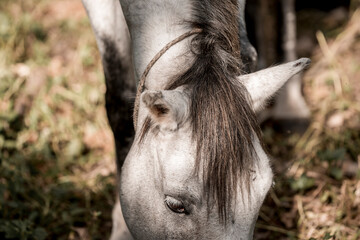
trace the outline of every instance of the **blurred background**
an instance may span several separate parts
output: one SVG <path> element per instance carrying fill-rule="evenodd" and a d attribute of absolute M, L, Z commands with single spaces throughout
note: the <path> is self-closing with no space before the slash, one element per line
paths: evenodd
<path fill-rule="evenodd" d="M 105 84 L 99 55 L 90 25 L 80 0 L 0 0 L 0 239 L 107 239 L 111 230 L 111 212 L 115 199 L 116 180 L 113 137 L 107 121 L 104 105 Z M 264 137 L 273 158 L 273 167 L 276 175 L 274 188 L 270 192 L 260 213 L 255 232 L 255 239 L 360 239 L 360 21 L 359 0 L 304 1 L 298 0 L 296 4 L 297 28 L 297 56 L 312 57 L 312 65 L 304 75 L 303 92 L 311 112 L 310 125 L 303 134 L 285 134 L 278 132 L 272 122 L 263 123 Z M 260 68 L 284 61 L 284 53 L 281 46 L 282 22 L 279 0 L 249 1 L 247 8 L 248 34 L 258 51 Z M 261 33 L 260 26 L 271 31 Z"/>

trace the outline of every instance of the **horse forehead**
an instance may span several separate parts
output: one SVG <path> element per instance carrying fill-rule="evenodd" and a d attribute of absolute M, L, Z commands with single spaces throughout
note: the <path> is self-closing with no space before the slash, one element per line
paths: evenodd
<path fill-rule="evenodd" d="M 175 134 L 177 135 L 170 138 L 161 138 L 162 143 L 159 144 L 158 153 L 160 164 L 163 165 L 165 178 L 168 180 L 179 181 L 186 181 L 193 177 L 193 175 L 195 164 L 195 154 L 196 144 L 192 140 L 189 134 Z"/>

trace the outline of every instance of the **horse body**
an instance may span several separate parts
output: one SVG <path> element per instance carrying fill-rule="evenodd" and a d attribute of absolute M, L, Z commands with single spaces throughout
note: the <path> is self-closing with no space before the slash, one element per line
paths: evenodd
<path fill-rule="evenodd" d="M 212 55 L 205 59 L 201 47 L 192 45 L 194 38 L 201 44 L 207 41 L 212 32 L 205 29 L 203 35 L 189 37 L 171 47 L 151 69 L 145 84 L 147 90 L 142 93 L 134 142 L 124 162 L 118 159 L 118 169 L 121 168 L 120 185 L 120 197 L 121 207 L 114 212 L 115 222 L 124 218 L 127 226 L 114 224 L 112 239 L 125 239 L 131 236 L 138 239 L 251 239 L 260 207 L 272 183 L 272 173 L 269 160 L 263 149 L 254 123 L 247 123 L 252 116 L 241 116 L 239 120 L 231 117 L 239 117 L 233 112 L 241 106 L 232 106 L 238 102 L 226 102 L 227 97 L 221 87 L 236 88 L 242 99 L 232 96 L 245 106 L 252 107 L 254 111 L 258 111 L 266 100 L 292 76 L 309 64 L 309 59 L 303 59 L 248 75 L 235 76 L 239 70 L 231 65 L 232 53 L 230 49 L 236 40 L 244 38 L 244 31 L 238 33 L 240 37 L 235 38 L 230 32 L 227 40 L 226 30 L 223 39 L 227 53 L 210 48 L 218 57 Z M 215 9 L 216 3 L 209 1 L 201 3 L 191 0 L 150 0 L 121 0 L 121 6 L 114 0 L 83 0 L 91 20 L 102 56 L 105 74 L 111 72 L 111 59 L 106 58 L 106 43 L 112 38 L 116 55 L 122 64 L 125 59 L 129 60 L 126 50 L 129 46 L 129 37 L 126 33 L 123 12 L 129 29 L 132 43 L 131 47 L 136 79 L 141 75 L 155 54 L 169 42 L 194 27 L 194 20 L 200 13 L 199 9 L 209 11 L 209 19 L 200 24 L 211 29 L 215 20 L 210 17 L 215 15 L 219 23 L 226 22 L 219 17 L 222 13 Z M 213 96 L 197 97 L 204 89 L 190 87 L 197 84 L 190 78 L 199 75 L 199 81 L 215 76 L 218 73 L 229 76 L 229 83 L 219 82 L 214 94 L 229 106 L 219 106 L 221 113 L 217 113 Z M 207 122 L 196 125 L 194 100 L 209 102 L 209 107 L 215 114 L 214 119 L 206 118 L 201 110 L 197 116 Z M 209 139 L 202 139 L 201 134 L 214 137 L 213 146 L 199 150 L 199 146 L 205 146 Z M 119 74 L 114 78 L 108 74 L 107 85 L 113 81 L 115 85 L 127 76 Z M 212 164 L 211 159 L 218 160 L 219 155 L 244 157 L 244 159 L 227 159 Z M 111 10 L 104 19 L 98 12 L 102 10 L 95 6 L 107 5 Z M 251 124 L 244 130 L 249 136 L 242 136 L 234 134 L 229 130 L 240 131 L 247 124 Z M 228 136 L 236 142 L 245 142 L 244 146 L 235 146 L 231 141 L 225 141 Z M 215 68 L 207 68 L 209 64 L 208 59 L 221 64 Z M 132 89 L 131 83 L 118 90 L 123 93 Z M 240 10 L 240 26 L 243 21 L 241 14 L 245 1 L 239 1 Z M 118 123 L 112 125 L 115 137 L 120 136 L 115 127 Z M 121 26 L 123 35 L 119 37 L 116 31 Z M 206 125 L 215 134 L 207 135 Z M 235 149 L 238 147 L 250 154 L 246 155 Z M 228 26 L 221 25 L 217 27 L 220 32 Z M 113 112 L 108 110 L 110 125 Z M 200 157 L 210 155 L 209 162 Z M 241 171 L 234 170 L 232 166 L 239 166 Z M 239 129 L 229 128 L 239 123 Z M 176 78 L 185 83 L 177 85 Z M 233 20 L 239 18 L 228 13 Z M 253 50 L 243 52 L 253 55 Z M 131 65 L 125 72 L 133 70 Z M 191 75 L 187 82 L 186 73 Z M 109 30 L 109 25 L 117 27 Z M 229 152 L 222 146 L 228 146 Z M 228 120 L 223 122 L 222 116 Z M 232 5 L 237 6 L 236 0 Z M 200 130 L 193 126 L 200 126 Z"/>

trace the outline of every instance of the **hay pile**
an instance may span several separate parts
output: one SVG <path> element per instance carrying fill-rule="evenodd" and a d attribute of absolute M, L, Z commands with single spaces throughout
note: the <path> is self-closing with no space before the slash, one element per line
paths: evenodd
<path fill-rule="evenodd" d="M 349 22 L 343 30 L 335 39 L 327 40 L 322 32 L 317 32 L 319 47 L 312 58 L 314 63 L 304 76 L 305 82 L 304 92 L 312 113 L 312 120 L 310 126 L 303 136 L 292 136 L 285 139 L 265 128 L 265 138 L 269 141 L 271 151 L 275 154 L 274 167 L 277 175 L 275 180 L 276 184 L 265 204 L 260 214 L 256 237 L 258 239 L 360 239 L 360 233 L 360 69 L 360 11 L 356 10 L 353 14 Z"/>

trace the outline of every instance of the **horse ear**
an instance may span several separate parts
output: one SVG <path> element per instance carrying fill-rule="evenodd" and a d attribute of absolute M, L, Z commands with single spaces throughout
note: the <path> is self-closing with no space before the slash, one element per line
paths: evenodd
<path fill-rule="evenodd" d="M 173 90 L 153 91 L 147 90 L 142 93 L 141 98 L 142 101 L 149 110 L 150 116 L 155 123 L 160 127 L 160 130 L 169 131 L 176 131 L 186 120 L 188 116 L 188 99 L 187 95 L 183 92 L 179 90 Z"/>
<path fill-rule="evenodd" d="M 262 70 L 251 74 L 243 75 L 238 77 L 239 81 L 246 87 L 252 99 L 254 111 L 259 111 L 266 102 L 266 100 L 273 96 L 290 78 L 303 70 L 311 63 L 311 60 L 307 58 L 302 58 L 295 61 Z"/>

